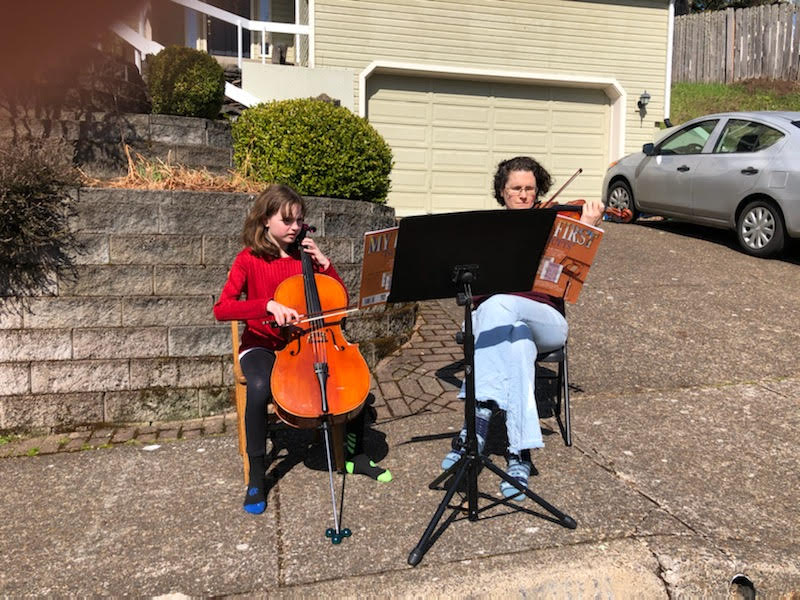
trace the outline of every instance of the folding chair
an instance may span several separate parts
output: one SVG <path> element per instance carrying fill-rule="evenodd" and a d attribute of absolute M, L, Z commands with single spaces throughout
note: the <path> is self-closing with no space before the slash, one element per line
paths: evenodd
<path fill-rule="evenodd" d="M 564 442 L 567 447 L 572 446 L 571 427 L 571 417 L 569 397 L 568 358 L 567 344 L 566 341 L 562 348 L 549 352 L 539 354 L 536 359 L 535 363 L 558 363 L 558 368 L 556 376 L 545 376 L 548 378 L 553 378 L 557 379 L 558 392 L 555 407 L 555 416 Z M 564 410 L 562 419 L 562 401 Z"/>

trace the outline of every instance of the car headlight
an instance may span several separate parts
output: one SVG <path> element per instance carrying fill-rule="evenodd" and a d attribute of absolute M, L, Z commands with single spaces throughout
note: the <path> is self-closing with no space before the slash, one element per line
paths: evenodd
<path fill-rule="evenodd" d="M 609 169 L 613 167 L 617 164 L 618 164 L 619 160 L 615 160 L 608 165 L 607 169 Z"/>

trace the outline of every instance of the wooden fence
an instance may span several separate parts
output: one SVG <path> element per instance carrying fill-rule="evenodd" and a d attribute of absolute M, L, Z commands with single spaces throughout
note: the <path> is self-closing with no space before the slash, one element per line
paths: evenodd
<path fill-rule="evenodd" d="M 800 7 L 787 4 L 775 4 L 742 9 L 731 9 L 680 16 L 675 19 L 672 82 L 730 82 L 740 80 L 758 78 L 793 80 L 800 78 Z"/>

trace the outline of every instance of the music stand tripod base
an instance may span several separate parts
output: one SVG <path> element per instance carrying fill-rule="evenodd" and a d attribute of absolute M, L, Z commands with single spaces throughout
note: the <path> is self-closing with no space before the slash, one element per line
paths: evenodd
<path fill-rule="evenodd" d="M 461 458 L 432 482 L 429 487 L 434 488 L 452 474 L 454 474 L 445 494 L 417 545 L 408 556 L 408 564 L 412 566 L 418 565 L 430 545 L 430 539 L 455 493 L 459 490 L 463 479 L 467 477 L 467 502 L 468 520 L 473 521 L 478 520 L 478 491 L 477 480 L 480 468 L 484 466 L 499 477 L 513 486 L 555 517 L 563 527 L 575 529 L 578 523 L 571 517 L 555 507 L 495 465 L 489 458 L 478 453 L 475 426 L 474 365 L 474 340 L 471 324 L 471 292 L 466 281 L 464 295 L 459 294 L 459 301 L 465 300 L 465 329 L 464 336 L 466 385 L 465 414 L 465 421 L 467 425 L 466 450 Z M 472 274 L 467 271 L 467 277 L 471 280 Z"/>

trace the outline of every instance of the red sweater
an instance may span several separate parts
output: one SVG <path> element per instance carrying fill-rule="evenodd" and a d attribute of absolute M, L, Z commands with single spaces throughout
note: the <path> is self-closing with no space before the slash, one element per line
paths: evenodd
<path fill-rule="evenodd" d="M 278 328 L 272 328 L 267 323 L 271 316 L 266 309 L 267 303 L 274 298 L 275 290 L 283 280 L 293 275 L 302 274 L 302 263 L 299 258 L 289 257 L 268 260 L 255 257 L 247 247 L 236 256 L 220 296 L 213 308 L 216 319 L 221 321 L 240 320 L 247 321 L 242 336 L 240 352 L 253 347 L 263 347 L 273 350 L 278 350 L 284 347 L 286 343 Z M 344 285 L 332 262 L 324 272 L 315 265 L 315 271 L 332 277 Z M 247 299 L 240 300 L 242 293 L 246 293 Z"/>

